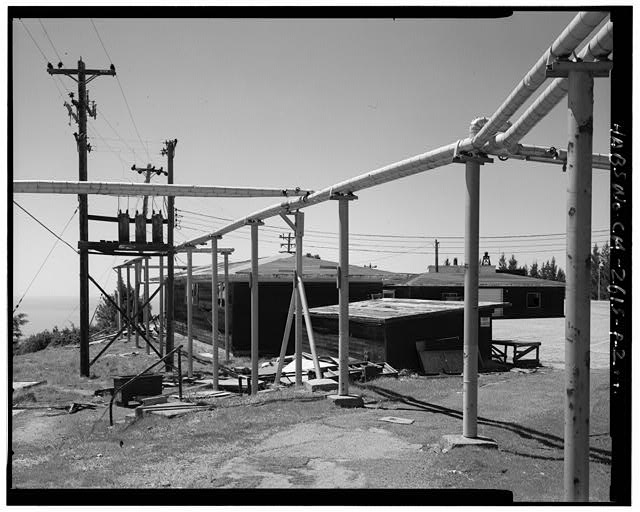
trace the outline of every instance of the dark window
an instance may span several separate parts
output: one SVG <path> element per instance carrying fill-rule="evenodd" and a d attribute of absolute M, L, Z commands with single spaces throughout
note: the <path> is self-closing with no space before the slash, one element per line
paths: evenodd
<path fill-rule="evenodd" d="M 541 294 L 538 292 L 528 292 L 527 295 L 527 308 L 540 308 L 541 306 Z"/>

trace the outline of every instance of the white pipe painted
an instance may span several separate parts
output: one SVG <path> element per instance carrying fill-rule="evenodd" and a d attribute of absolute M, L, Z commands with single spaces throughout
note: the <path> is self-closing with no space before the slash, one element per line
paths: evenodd
<path fill-rule="evenodd" d="M 193 373 L 193 348 L 192 325 L 193 296 L 192 283 L 192 256 L 191 251 L 187 251 L 187 276 L 185 292 L 187 301 L 187 334 L 188 356 L 188 377 L 192 379 Z"/>
<path fill-rule="evenodd" d="M 492 147 L 504 147 L 509 148 L 520 140 L 566 96 L 568 89 L 568 78 L 555 78 L 551 84 L 507 131 L 496 136 L 495 143 Z M 577 56 L 584 61 L 592 61 L 604 58 L 613 51 L 613 23 L 609 21 Z"/>
<path fill-rule="evenodd" d="M 477 438 L 477 392 L 478 370 L 478 321 L 479 251 L 479 209 L 480 177 L 480 161 L 473 159 L 468 159 L 465 164 L 466 191 L 465 196 L 465 264 L 464 287 L 463 376 L 463 436 L 469 438 Z"/>
<path fill-rule="evenodd" d="M 211 241 L 212 275 L 211 279 L 212 331 L 212 386 L 213 390 L 218 390 L 219 379 L 218 376 L 219 371 L 218 350 L 218 250 L 217 245 L 218 241 L 218 237 L 213 237 Z"/>
<path fill-rule="evenodd" d="M 422 172 L 448 164 L 457 153 L 476 149 L 482 139 L 486 141 L 500 129 L 504 123 L 535 90 L 533 86 L 538 87 L 544 82 L 547 58 L 551 55 L 568 55 L 589 35 L 598 24 L 606 18 L 607 13 L 595 12 L 580 12 L 525 77 L 521 84 L 494 114 L 490 120 L 478 131 L 476 135 L 433 150 L 380 168 L 333 185 L 322 190 L 257 211 L 248 216 L 233 222 L 215 232 L 188 241 L 178 246 L 178 250 L 187 245 L 197 245 L 205 243 L 214 235 L 222 235 L 236 230 L 254 219 L 261 220 L 294 211 L 326 201 L 331 197 L 332 193 L 351 193 Z"/>
<path fill-rule="evenodd" d="M 161 196 L 184 197 L 225 197 L 230 198 L 239 197 L 243 198 L 254 197 L 303 196 L 313 191 L 296 188 L 279 189 L 275 188 L 234 187 L 172 184 L 155 184 L 112 182 L 92 182 L 70 181 L 36 180 L 13 180 L 13 193 L 40 193 L 63 194 L 85 194 L 119 196 Z"/>
<path fill-rule="evenodd" d="M 510 148 L 492 149 L 487 154 L 494 155 L 501 157 L 506 157 L 523 160 L 536 161 L 547 163 L 552 163 L 561 165 L 567 163 L 567 151 L 563 149 L 552 148 L 546 146 L 528 145 L 517 143 Z M 610 170 L 610 165 L 609 155 L 598 153 L 592 154 L 592 167 L 597 169 Z"/>
<path fill-rule="evenodd" d="M 592 124 L 593 106 L 593 78 L 589 72 L 569 71 L 568 111 L 569 115 L 567 214 L 567 248 L 565 346 L 565 376 L 564 485 L 566 501 L 589 501 L 589 490 L 590 343 L 591 238 L 592 216 L 592 180 L 591 159 L 593 128 Z"/>
<path fill-rule="evenodd" d="M 592 31 L 608 16 L 608 12 L 579 12 L 554 42 L 548 50 L 544 53 L 488 121 L 473 138 L 472 146 L 477 149 L 482 148 L 495 132 L 501 128 L 509 119 L 542 84 L 546 79 L 546 65 L 552 57 L 569 56 Z"/>
<path fill-rule="evenodd" d="M 251 228 L 251 394 L 257 394 L 258 390 L 258 368 L 259 346 L 259 302 L 258 298 L 259 286 L 258 257 L 258 223 L 254 222 L 250 224 Z"/>

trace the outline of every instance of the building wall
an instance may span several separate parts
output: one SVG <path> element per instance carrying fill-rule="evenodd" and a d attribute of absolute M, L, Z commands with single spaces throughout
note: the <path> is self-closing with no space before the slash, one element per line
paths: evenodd
<path fill-rule="evenodd" d="M 510 307 L 504 307 L 502 318 L 527 318 L 564 317 L 564 303 L 565 291 L 564 287 L 503 287 L 503 301 L 511 303 Z M 444 300 L 448 297 L 457 300 L 464 300 L 464 286 L 398 286 L 394 288 L 396 298 L 430 299 L 435 300 Z M 540 294 L 540 307 L 527 307 L 527 296 L 531 293 Z"/>
<path fill-rule="evenodd" d="M 273 283 L 259 284 L 259 354 L 266 356 L 275 356 L 279 354 L 292 292 L 292 283 Z M 250 354 L 251 327 L 250 322 L 250 290 L 247 283 L 233 283 L 232 287 L 234 299 L 232 303 L 233 347 L 234 354 Z M 328 282 L 305 282 L 305 289 L 309 308 L 338 304 L 338 292 L 335 281 Z M 382 281 L 378 282 L 353 282 L 349 284 L 349 302 L 369 299 L 372 293 L 382 293 Z M 295 333 L 292 325 L 286 354 L 294 354 L 295 346 Z"/>
<path fill-rule="evenodd" d="M 358 359 L 364 359 L 365 353 L 369 360 L 376 362 L 387 362 L 397 369 L 407 368 L 419 371 L 421 366 L 415 345 L 417 341 L 427 341 L 431 350 L 462 350 L 464 329 L 463 311 L 417 319 L 408 318 L 382 325 L 350 320 L 349 325 L 350 336 L 349 356 Z M 313 330 L 318 354 L 338 357 L 338 319 L 312 315 Z M 483 360 L 490 359 L 490 347 L 492 336 L 492 324 L 489 318 L 487 327 L 480 327 L 479 336 L 479 351 Z M 310 352 L 307 336 L 304 332 L 303 350 Z M 441 338 L 455 338 L 459 339 L 442 341 Z"/>
<path fill-rule="evenodd" d="M 279 354 L 292 291 L 292 282 L 265 282 L 259 284 L 259 352 L 261 356 L 274 356 Z M 232 339 L 232 350 L 234 354 L 245 355 L 250 354 L 251 344 L 251 323 L 250 289 L 247 282 L 232 282 L 229 289 L 230 313 L 230 331 Z M 211 342 L 211 282 L 202 281 L 195 284 L 197 288 L 193 309 L 193 335 L 202 341 Z M 310 282 L 304 283 L 309 308 L 338 304 L 338 292 L 335 281 Z M 185 281 L 176 281 L 174 288 L 174 315 L 176 332 L 186 334 L 187 317 L 187 307 L 185 299 Z M 349 302 L 369 299 L 372 294 L 382 293 L 382 281 L 377 282 L 351 282 L 349 288 Z M 293 354 L 295 346 L 295 334 L 292 326 L 286 354 Z M 219 308 L 219 331 L 224 333 L 224 308 Z"/>

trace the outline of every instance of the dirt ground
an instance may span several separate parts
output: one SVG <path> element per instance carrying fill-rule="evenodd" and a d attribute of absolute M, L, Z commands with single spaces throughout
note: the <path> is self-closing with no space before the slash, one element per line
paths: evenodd
<path fill-rule="evenodd" d="M 480 374 L 478 434 L 496 440 L 498 449 L 464 447 L 443 451 L 442 435 L 462 432 L 462 376 L 380 378 L 365 384 L 353 384 L 349 390 L 365 398 L 365 408 L 342 410 L 321 394 L 290 388 L 247 396 L 211 400 L 212 409 L 174 418 L 147 416 L 132 424 L 121 421 L 131 410 L 115 407 L 116 424 L 110 428 L 105 398 L 93 397 L 93 390 L 113 385 L 112 373 L 126 364 L 141 368 L 155 356 L 117 356 L 132 350 L 130 344 L 118 342 L 108 352 L 116 354 L 95 364 L 93 380 L 77 377 L 77 351 L 60 347 L 14 358 L 14 380 L 47 379 L 48 384 L 13 394 L 16 407 L 30 407 L 12 417 L 11 444 L 11 486 L 15 489 L 76 489 L 80 488 L 135 489 L 297 489 L 508 489 L 518 502 L 557 502 L 563 499 L 563 370 L 544 366 L 534 371 Z M 591 376 L 590 497 L 595 502 L 607 502 L 610 482 L 609 392 L 608 371 L 596 369 Z M 74 401 L 95 403 L 97 407 L 72 414 L 43 406 Z M 389 416 L 414 420 L 410 425 L 381 421 Z M 205 347 L 196 344 L 196 353 Z"/>

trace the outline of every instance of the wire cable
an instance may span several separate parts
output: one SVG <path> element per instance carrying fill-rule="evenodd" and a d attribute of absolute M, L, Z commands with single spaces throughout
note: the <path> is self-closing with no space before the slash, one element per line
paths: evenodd
<path fill-rule="evenodd" d="M 134 119 L 132 113 L 131 109 L 125 95 L 124 90 L 117 74 L 115 76 L 124 101 L 131 120 L 137 136 L 146 153 L 149 163 L 151 159 L 148 150 L 143 142 Z M 97 37 L 100 42 L 105 53 L 111 64 L 113 64 L 113 62 L 99 33 L 99 32 L 92 18 L 89 19 L 93 27 Z"/>
<path fill-rule="evenodd" d="M 34 216 L 14 200 L 13 199 L 13 203 L 17 206 L 44 228 L 55 237 L 59 240 L 66 244 L 73 252 L 77 254 L 79 252 L 71 246 L 67 241 L 63 239 L 54 232 Z"/>
<path fill-rule="evenodd" d="M 39 17 L 38 20 L 50 44 L 58 58 L 58 61 L 61 62 L 62 60 L 59 53 L 56 48 L 51 39 L 41 19 Z"/>
<path fill-rule="evenodd" d="M 13 314 L 19 308 L 24 298 L 35 281 L 38 276 L 45 265 L 48 259 L 57 245 L 59 240 L 63 240 L 61 238 L 57 237 L 52 246 L 41 265 L 24 292 L 16 305 L 13 310 Z M 67 222 L 63 228 L 61 234 L 63 234 L 78 211 L 78 207 L 77 206 L 72 215 Z"/>

